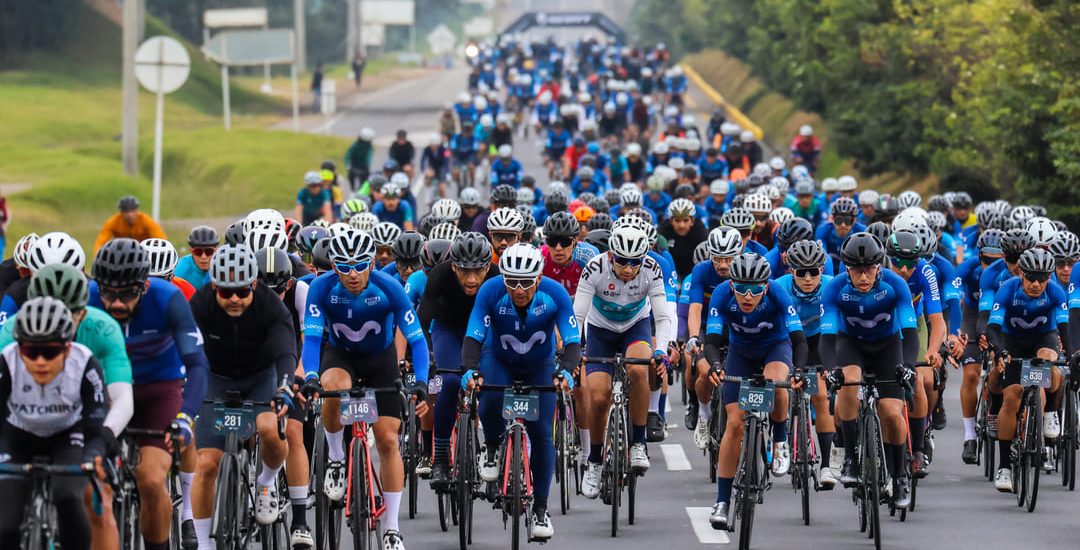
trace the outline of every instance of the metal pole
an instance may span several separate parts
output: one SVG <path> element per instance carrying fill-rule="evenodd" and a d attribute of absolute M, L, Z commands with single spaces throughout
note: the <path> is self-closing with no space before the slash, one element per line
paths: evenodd
<path fill-rule="evenodd" d="M 293 127 L 295 133 L 300 131 L 299 116 L 299 98 L 297 72 L 298 72 L 297 63 L 290 64 L 291 75 L 292 101 Z"/>
<path fill-rule="evenodd" d="M 301 73 L 306 72 L 306 61 L 305 4 L 305 0 L 294 0 L 294 13 L 295 47 L 297 70 Z"/>
<path fill-rule="evenodd" d="M 346 26 L 346 38 L 347 46 L 346 61 L 351 66 L 356 56 L 357 50 L 357 20 L 357 4 L 358 0 L 346 0 L 347 7 Z"/>
<path fill-rule="evenodd" d="M 164 94 L 159 92 L 156 96 L 155 144 L 154 146 L 153 177 L 152 217 L 156 220 L 160 220 L 160 206 L 162 158 L 163 122 Z"/>
<path fill-rule="evenodd" d="M 223 102 L 224 126 L 226 130 L 231 130 L 231 105 L 229 83 L 229 69 L 227 64 L 222 64 L 221 67 L 222 94 Z"/>
<path fill-rule="evenodd" d="M 138 87 L 134 72 L 134 58 L 137 47 L 138 0 L 125 0 L 123 7 L 122 52 L 122 161 L 125 174 L 136 177 L 138 171 Z"/>

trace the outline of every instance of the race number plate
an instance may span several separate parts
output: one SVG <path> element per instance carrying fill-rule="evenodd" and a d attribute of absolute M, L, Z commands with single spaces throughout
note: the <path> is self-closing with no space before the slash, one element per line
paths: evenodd
<path fill-rule="evenodd" d="M 342 397 L 340 406 L 341 414 L 341 422 L 344 424 L 352 424 L 358 422 L 372 423 L 378 420 L 378 408 L 374 394 L 369 392 L 358 398 L 346 397 Z"/>
<path fill-rule="evenodd" d="M 403 376 L 403 382 L 405 387 L 409 388 L 415 385 L 416 381 L 416 374 L 413 372 L 406 372 Z"/>
<path fill-rule="evenodd" d="M 805 393 L 808 395 L 815 395 L 818 393 L 819 377 L 819 372 L 817 368 L 812 368 L 806 370 L 805 379 L 806 384 Z"/>
<path fill-rule="evenodd" d="M 1020 384 L 1025 387 L 1030 386 L 1038 386 L 1044 388 L 1050 388 L 1052 379 L 1051 366 L 1047 365 L 1035 365 L 1025 362 L 1022 366 L 1020 380 Z"/>
<path fill-rule="evenodd" d="M 511 420 L 521 419 L 527 421 L 536 421 L 539 417 L 539 394 L 536 392 L 531 392 L 527 394 L 517 394 L 509 389 L 504 392 L 502 415 L 504 419 Z"/>
<path fill-rule="evenodd" d="M 443 375 L 437 375 L 430 379 L 428 383 L 428 394 L 433 395 L 440 393 L 443 388 Z"/>
<path fill-rule="evenodd" d="M 232 408 L 221 406 L 215 406 L 213 413 L 213 428 L 215 432 L 222 434 L 235 433 L 242 440 L 250 438 L 254 431 L 254 411 L 250 408 Z"/>
<path fill-rule="evenodd" d="M 774 388 L 772 384 L 768 383 L 764 386 L 758 386 L 745 382 L 740 384 L 738 407 L 745 411 L 754 413 L 763 412 L 769 412 L 773 409 L 774 395 Z"/>

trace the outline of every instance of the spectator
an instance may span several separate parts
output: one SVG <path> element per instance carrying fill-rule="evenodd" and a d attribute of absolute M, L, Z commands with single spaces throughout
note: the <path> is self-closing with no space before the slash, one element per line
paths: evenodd
<path fill-rule="evenodd" d="M 761 146 L 757 141 L 753 132 L 749 130 L 743 130 L 740 135 L 740 140 L 742 144 L 744 155 L 748 158 L 750 166 L 755 166 L 759 164 L 763 161 L 763 150 Z"/>
<path fill-rule="evenodd" d="M 323 74 L 323 63 L 318 63 L 312 77 L 311 89 L 313 96 L 312 113 L 320 113 L 320 105 L 322 92 Z"/>
<path fill-rule="evenodd" d="M 7 228 L 10 221 L 10 215 L 6 201 L 6 196 L 0 191 L 0 258 L 2 258 L 6 248 L 6 238 Z"/>
<path fill-rule="evenodd" d="M 356 53 L 352 62 L 353 77 L 356 88 L 360 88 L 361 84 L 362 76 L 366 63 L 366 59 L 361 51 L 358 50 Z"/>
<path fill-rule="evenodd" d="M 119 213 L 113 215 L 104 223 L 95 243 L 94 254 L 108 241 L 115 238 L 129 238 L 140 241 L 150 238 L 168 239 L 166 235 L 158 223 L 150 216 L 140 211 L 138 198 L 132 196 L 123 196 L 118 203 Z"/>

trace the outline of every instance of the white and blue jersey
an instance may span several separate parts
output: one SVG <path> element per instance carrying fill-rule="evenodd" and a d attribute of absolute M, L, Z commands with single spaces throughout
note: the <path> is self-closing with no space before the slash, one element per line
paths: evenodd
<path fill-rule="evenodd" d="M 304 341 L 302 362 L 306 377 L 317 375 L 321 361 L 321 348 L 325 333 L 328 345 L 354 354 L 375 355 L 384 352 L 394 344 L 395 328 L 400 329 L 413 351 L 414 367 L 418 382 L 427 382 L 429 360 L 427 344 L 415 313 L 402 286 L 387 274 L 372 270 L 367 287 L 358 295 L 351 294 L 341 283 L 336 273 L 331 272 L 318 276 L 309 287 L 304 325 Z"/>
<path fill-rule="evenodd" d="M 808 294 L 799 290 L 792 275 L 788 274 L 777 278 L 772 284 L 782 288 L 790 296 L 799 316 L 804 334 L 808 338 L 817 335 L 821 332 L 821 321 L 823 313 L 823 289 L 833 280 L 832 276 L 822 275 L 820 285 L 816 291 Z"/>
<path fill-rule="evenodd" d="M 786 291 L 778 285 L 769 285 L 767 291 L 753 311 L 746 313 L 742 311 L 730 284 L 725 284 L 716 290 L 710 299 L 706 333 L 719 335 L 724 332 L 724 326 L 729 327 L 728 339 L 732 347 L 756 348 L 758 349 L 789 341 L 791 333 L 803 330 L 798 313 Z"/>
<path fill-rule="evenodd" d="M 418 270 L 410 275 L 404 286 L 405 293 L 414 311 L 418 309 L 427 283 L 427 272 L 423 270 Z"/>
<path fill-rule="evenodd" d="M 466 337 L 474 339 L 484 345 L 485 354 L 491 354 L 500 364 L 517 366 L 534 365 L 550 365 L 556 349 L 555 334 L 556 329 L 564 345 L 580 343 L 578 325 L 569 294 L 562 285 L 546 277 L 542 278 L 532 301 L 527 307 L 520 310 L 514 305 L 501 275 L 486 280 L 478 292 L 466 331 Z"/>
<path fill-rule="evenodd" d="M 1058 324 L 1068 323 L 1068 309 L 1066 293 L 1056 281 L 1051 281 L 1047 286 L 1045 291 L 1035 298 L 1031 298 L 1023 291 L 1021 278 L 1015 277 L 1003 283 L 996 291 L 988 323 L 1001 326 L 1004 333 L 1020 339 L 1050 332 L 1057 330 Z"/>
<path fill-rule="evenodd" d="M 821 327 L 821 334 L 844 334 L 855 339 L 870 342 L 879 342 L 898 335 L 905 329 L 916 329 L 916 317 L 907 283 L 898 275 L 882 267 L 879 279 L 867 293 L 859 292 L 851 282 L 848 272 L 837 276 L 823 289 L 822 304 L 824 310 Z"/>

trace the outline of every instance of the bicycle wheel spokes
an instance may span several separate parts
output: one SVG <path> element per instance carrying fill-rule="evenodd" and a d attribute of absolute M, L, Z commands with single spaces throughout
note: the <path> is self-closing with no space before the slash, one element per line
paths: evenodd
<path fill-rule="evenodd" d="M 371 528 L 370 517 L 372 512 L 369 505 L 370 492 L 366 472 L 366 458 L 367 448 L 363 441 L 354 440 L 351 445 L 349 472 L 348 474 L 349 484 L 348 504 L 349 510 L 349 522 L 355 550 L 369 550 L 371 542 Z"/>
<path fill-rule="evenodd" d="M 739 546 L 740 550 L 748 550 L 751 542 L 755 507 L 757 502 L 758 479 L 762 474 L 759 470 L 763 454 L 764 446 L 760 430 L 760 422 L 756 416 L 748 416 L 742 444 L 742 454 L 743 474 L 741 478 L 739 493 L 740 535 Z"/>
<path fill-rule="evenodd" d="M 608 466 L 607 487 L 611 510 L 611 537 L 617 536 L 618 522 L 618 509 L 620 505 L 621 492 L 625 467 L 626 451 L 623 441 L 625 434 L 625 429 L 623 425 L 623 417 L 618 408 L 613 408 L 609 418 L 607 441 L 607 460 Z"/>
<path fill-rule="evenodd" d="M 523 458 L 523 440 L 522 433 L 524 428 L 516 428 L 519 424 L 515 424 L 515 428 L 510 431 L 511 440 L 510 444 L 511 462 L 509 476 L 508 499 L 504 501 L 510 512 L 512 527 L 512 550 L 519 550 L 521 542 L 521 519 L 523 504 L 524 485 Z"/>
<path fill-rule="evenodd" d="M 456 454 L 454 468 L 455 473 L 454 480 L 456 492 L 458 519 L 459 543 L 461 550 L 466 550 L 468 545 L 471 541 L 471 535 L 474 489 L 476 472 L 477 448 L 476 434 L 470 422 L 470 414 L 464 413 L 459 416 L 456 431 L 458 442 L 455 447 Z"/>
<path fill-rule="evenodd" d="M 873 538 L 876 550 L 880 550 L 881 546 L 880 515 L 880 499 L 881 481 L 884 477 L 882 470 L 881 440 L 880 425 L 875 413 L 864 424 L 865 432 L 862 447 L 862 481 L 867 509 L 868 537 Z"/>
<path fill-rule="evenodd" d="M 1043 467 L 1044 450 L 1042 432 L 1042 400 L 1037 390 L 1030 393 L 1026 415 L 1025 424 L 1024 454 L 1026 459 L 1024 476 L 1026 510 L 1030 513 L 1034 511 L 1036 505 L 1038 493 L 1040 472 Z"/>

